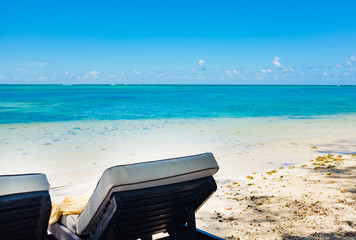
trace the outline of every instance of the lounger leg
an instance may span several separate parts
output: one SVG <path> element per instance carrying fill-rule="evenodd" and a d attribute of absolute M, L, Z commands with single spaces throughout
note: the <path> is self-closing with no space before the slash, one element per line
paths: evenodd
<path fill-rule="evenodd" d="M 187 218 L 187 229 L 189 233 L 189 239 L 195 239 L 196 231 L 196 225 L 195 216 L 195 212 L 193 207 L 190 207 L 185 209 Z"/>

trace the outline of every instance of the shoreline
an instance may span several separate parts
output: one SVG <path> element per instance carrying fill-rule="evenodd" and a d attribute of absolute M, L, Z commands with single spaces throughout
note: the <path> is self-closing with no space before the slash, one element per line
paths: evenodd
<path fill-rule="evenodd" d="M 71 122 L 7 125 L 0 125 L 0 174 L 12 174 L 28 172 L 42 172 L 46 173 L 53 187 L 97 181 L 106 168 L 117 165 L 197 154 L 205 152 L 213 152 L 220 165 L 218 176 L 228 178 L 245 175 L 255 171 L 261 172 L 271 170 L 283 166 L 294 165 L 305 162 L 318 155 L 325 153 L 346 154 L 355 152 L 356 141 L 353 135 L 356 130 L 356 114 L 317 119 L 256 118 L 210 119 L 139 120 L 82 122 Z M 319 146 L 318 150 L 309 148 L 315 145 Z"/>
<path fill-rule="evenodd" d="M 51 193 L 52 203 L 68 195 L 84 195 L 93 191 L 102 173 L 106 168 L 116 165 L 198 154 L 204 152 L 213 152 L 220 166 L 220 170 L 216 175 L 218 190 L 197 213 L 197 226 L 203 230 L 228 239 L 301 239 L 309 237 L 323 240 L 322 236 L 346 239 L 347 235 L 356 232 L 356 219 L 348 214 L 356 212 L 355 182 L 343 187 L 341 179 L 349 180 L 347 173 L 355 180 L 356 161 L 348 160 L 333 169 L 331 175 L 322 174 L 312 167 L 310 160 L 315 160 L 318 156 L 333 153 L 336 157 L 339 153 L 344 157 L 356 152 L 356 141 L 354 137 L 356 130 L 356 114 L 310 119 L 271 118 L 213 119 L 137 120 L 113 121 L 44 123 L 34 124 L 0 125 L 0 174 L 10 174 L 30 172 L 42 172 L 46 174 L 51 185 Z M 303 219 L 313 222 L 312 229 Z M 320 215 L 321 208 L 326 215 Z M 323 217 L 328 219 L 327 223 L 323 222 Z M 270 175 L 265 173 L 277 170 Z M 308 162 L 307 167 L 300 167 Z M 335 198 L 328 198 L 328 193 Z M 333 176 L 337 180 L 329 180 Z M 330 213 L 324 209 L 332 209 Z M 314 214 L 315 209 L 320 213 Z"/>

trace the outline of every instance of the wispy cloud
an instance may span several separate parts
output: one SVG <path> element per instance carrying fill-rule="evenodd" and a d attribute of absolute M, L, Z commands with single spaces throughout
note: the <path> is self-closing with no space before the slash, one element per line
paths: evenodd
<path fill-rule="evenodd" d="M 240 74 L 240 72 L 235 69 L 233 69 L 232 72 L 234 74 Z"/>
<path fill-rule="evenodd" d="M 256 76 L 257 80 L 264 80 L 265 78 L 269 78 L 271 76 L 272 72 L 272 70 L 270 69 L 260 69 L 259 72 L 256 73 Z"/>
<path fill-rule="evenodd" d="M 98 79 L 100 74 L 101 74 L 101 73 L 94 70 L 93 71 L 86 73 L 83 77 L 83 79 Z"/>
<path fill-rule="evenodd" d="M 353 66 L 353 63 L 349 60 L 351 59 L 347 58 L 346 59 L 345 63 L 350 66 Z"/>
<path fill-rule="evenodd" d="M 5 80 L 7 79 L 4 75 L 0 75 L 0 79 Z"/>
<path fill-rule="evenodd" d="M 47 80 L 47 76 L 41 76 L 37 79 L 41 81 Z"/>
<path fill-rule="evenodd" d="M 226 75 L 227 75 L 232 77 L 233 75 L 231 70 L 227 70 L 225 71 Z"/>
<path fill-rule="evenodd" d="M 272 63 L 275 67 L 280 68 L 282 67 L 281 63 L 279 62 L 280 58 L 277 56 L 273 59 Z"/>
<path fill-rule="evenodd" d="M 44 67 L 48 64 L 47 63 L 39 61 L 35 62 L 26 63 L 27 68 L 28 67 Z"/>
<path fill-rule="evenodd" d="M 263 74 L 267 74 L 272 73 L 272 70 L 270 69 L 260 69 L 260 72 Z"/>
<path fill-rule="evenodd" d="M 225 73 L 227 76 L 232 78 L 235 77 L 241 73 L 235 69 L 232 70 L 225 70 Z"/>
<path fill-rule="evenodd" d="M 65 70 L 64 73 L 67 76 L 72 80 L 73 79 L 76 77 L 76 73 L 74 72 L 70 72 L 67 70 Z M 89 77 L 90 79 L 90 75 L 94 75 L 92 74 L 97 75 L 101 73 L 94 71 L 91 72 L 87 73 L 83 76 L 84 79 L 84 77 L 88 79 Z"/>
<path fill-rule="evenodd" d="M 132 72 L 136 75 L 140 75 L 141 73 L 141 71 L 137 70 L 133 70 Z"/>
<path fill-rule="evenodd" d="M 112 75 L 107 76 L 107 78 L 112 79 L 120 77 L 119 76 L 114 74 Z"/>

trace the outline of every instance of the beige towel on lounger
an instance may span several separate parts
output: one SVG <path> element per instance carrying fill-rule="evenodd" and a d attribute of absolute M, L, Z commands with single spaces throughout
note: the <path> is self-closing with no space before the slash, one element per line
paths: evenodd
<path fill-rule="evenodd" d="M 53 204 L 52 207 L 51 214 L 49 222 L 49 224 L 53 224 L 57 222 L 60 218 L 62 215 L 79 214 L 81 213 L 89 200 L 89 199 L 91 195 L 86 195 L 82 196 L 66 196 L 62 201 L 58 201 Z"/>

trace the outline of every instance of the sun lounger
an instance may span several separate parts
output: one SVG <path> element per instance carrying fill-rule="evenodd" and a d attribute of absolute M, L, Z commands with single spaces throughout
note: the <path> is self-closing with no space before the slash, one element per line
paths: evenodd
<path fill-rule="evenodd" d="M 49 225 L 49 231 L 58 239 L 152 239 L 152 235 L 164 232 L 169 233 L 169 237 L 161 239 L 222 239 L 196 229 L 195 222 L 195 213 L 200 207 L 216 190 L 216 184 L 212 176 L 218 169 L 217 162 L 211 153 L 164 160 L 117 166 L 105 170 L 83 212 L 79 215 L 72 215 L 62 216 L 59 223 Z"/>
<path fill-rule="evenodd" d="M 51 207 L 51 203 L 49 193 L 49 184 L 45 175 L 43 174 L 25 174 L 21 175 L 6 175 L 0 176 L 0 239 L 16 240 L 19 239 L 47 239 L 47 230 Z"/>

